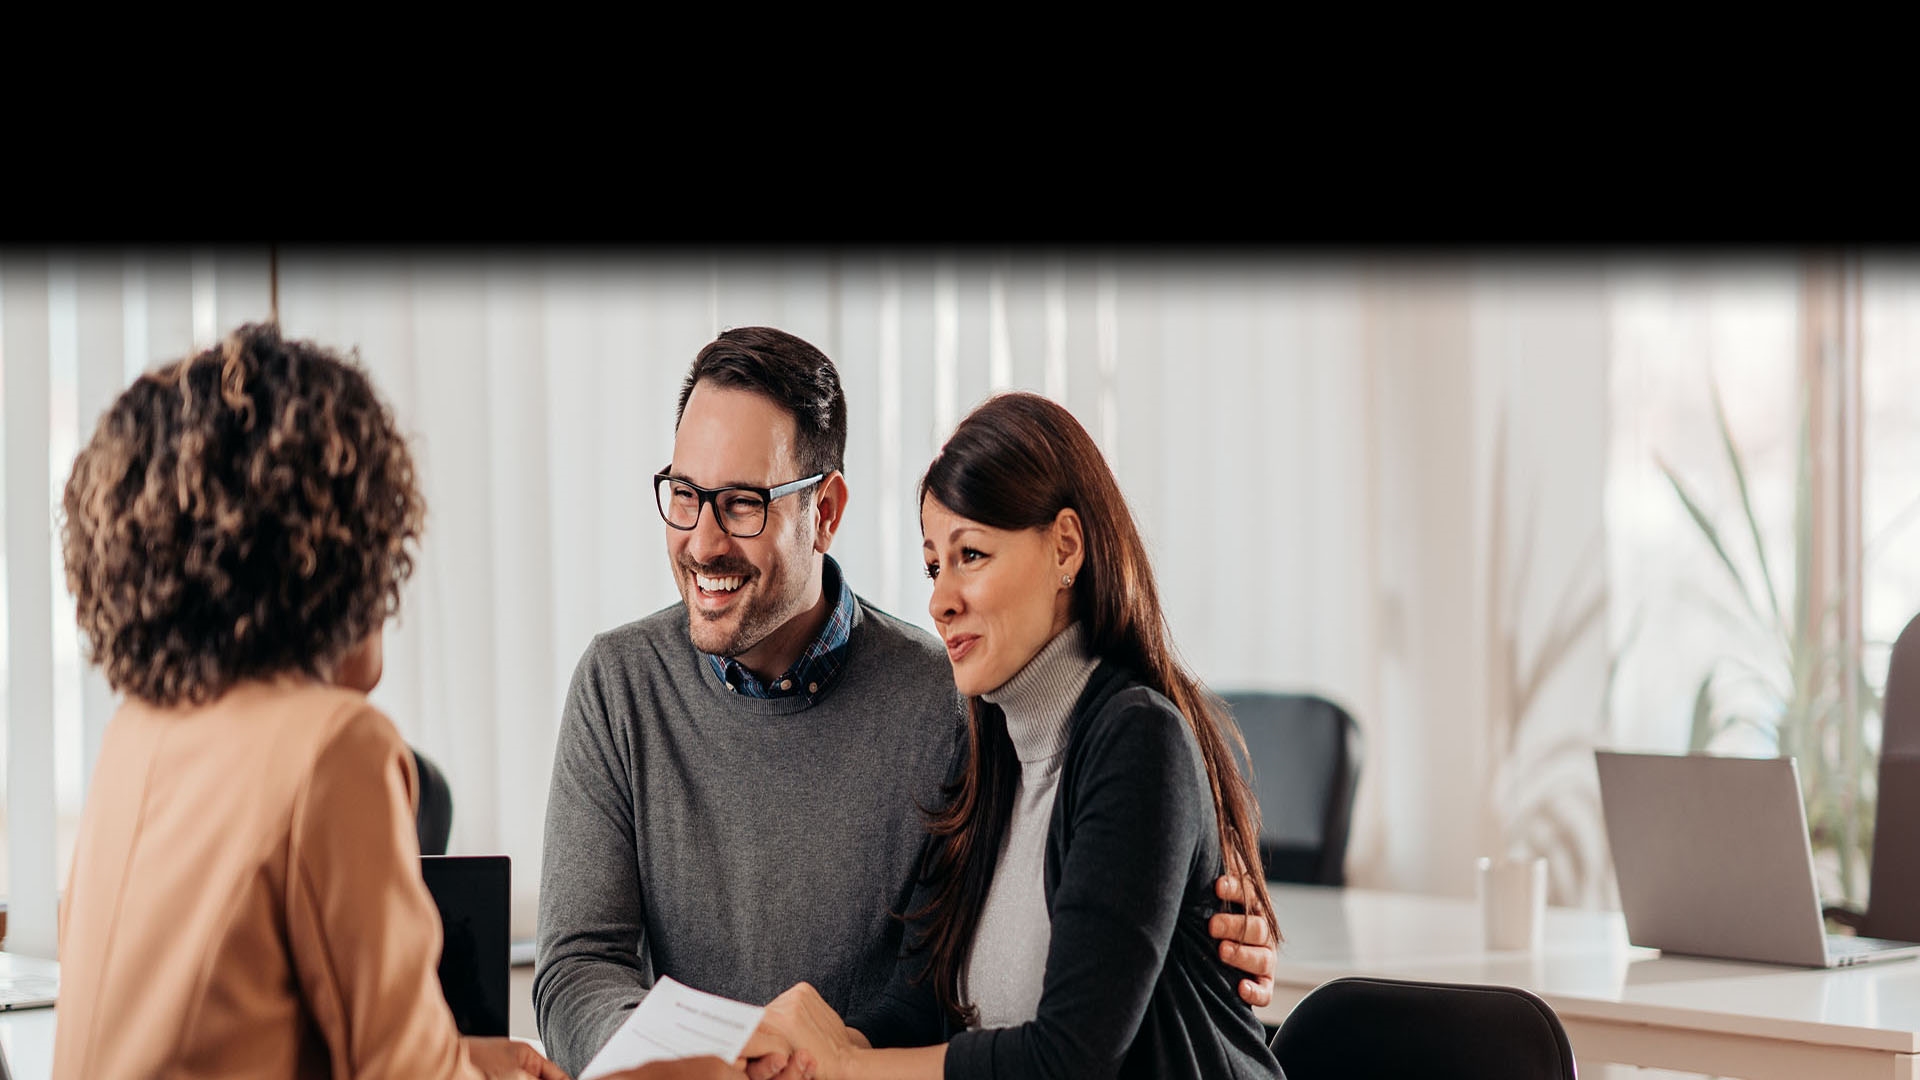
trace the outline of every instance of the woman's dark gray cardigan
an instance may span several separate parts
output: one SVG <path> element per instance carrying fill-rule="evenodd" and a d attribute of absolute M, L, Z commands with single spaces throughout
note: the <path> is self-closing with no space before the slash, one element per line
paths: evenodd
<path fill-rule="evenodd" d="M 944 1076 L 961 1080 L 1277 1077 L 1281 1074 L 1252 1011 L 1237 995 L 1238 974 L 1221 962 L 1207 922 L 1221 907 L 1213 890 L 1223 865 L 1211 793 L 1194 735 L 1174 705 L 1114 664 L 1102 662 L 1077 700 L 1047 841 L 1044 890 L 1052 930 L 1036 1019 L 1008 1029 L 955 1030 L 937 1004 L 930 979 L 913 984 L 925 967 L 927 953 L 908 951 L 885 995 L 849 1022 L 877 1047 L 930 1045 L 950 1040 Z M 916 889 L 909 911 L 923 907 L 931 892 L 925 882 Z M 925 931 L 915 924 L 907 933 L 910 951 Z"/>

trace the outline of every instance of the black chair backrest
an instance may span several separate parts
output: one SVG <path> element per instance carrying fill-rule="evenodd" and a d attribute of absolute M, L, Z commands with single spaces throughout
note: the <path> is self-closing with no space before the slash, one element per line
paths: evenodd
<path fill-rule="evenodd" d="M 1920 941 L 1920 616 L 1916 616 L 1903 630 L 1893 645 L 1884 691 L 1882 748 L 1878 776 L 1876 818 L 1867 910 L 1858 923 L 1859 934 L 1905 941 Z"/>
<path fill-rule="evenodd" d="M 450 785 L 433 761 L 414 749 L 419 785 L 419 802 L 416 818 L 417 832 L 421 854 L 429 856 L 445 856 L 449 843 L 453 809 Z"/>
<path fill-rule="evenodd" d="M 1321 985 L 1296 1005 L 1274 1038 L 1273 1050 L 1288 1080 L 1572 1080 L 1577 1069 L 1565 1031 L 1552 1009 L 1534 994 L 1511 987 L 1412 982 L 1370 978 L 1343 978 Z"/>
<path fill-rule="evenodd" d="M 1359 726 L 1344 708 L 1317 695 L 1258 692 L 1231 692 L 1222 695 L 1247 744 L 1262 821 L 1261 851 L 1268 880 L 1309 884 L 1344 885 L 1344 863 L 1362 755 Z"/>

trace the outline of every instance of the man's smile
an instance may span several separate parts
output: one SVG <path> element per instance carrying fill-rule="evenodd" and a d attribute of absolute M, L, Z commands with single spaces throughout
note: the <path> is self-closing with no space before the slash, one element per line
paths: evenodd
<path fill-rule="evenodd" d="M 746 581 L 744 576 L 727 576 L 717 577 L 696 573 L 695 578 L 698 587 L 702 592 L 717 593 L 730 593 L 738 589 Z"/>

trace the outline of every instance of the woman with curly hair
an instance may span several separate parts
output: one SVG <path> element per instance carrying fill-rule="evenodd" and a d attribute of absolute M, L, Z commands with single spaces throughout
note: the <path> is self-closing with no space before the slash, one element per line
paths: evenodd
<path fill-rule="evenodd" d="M 55 1077 L 213 1076 L 462 1078 L 565 1075 L 524 1042 L 460 1037 L 437 980 L 440 922 L 420 874 L 414 820 L 415 758 L 392 724 L 364 697 L 381 676 L 382 625 L 396 611 L 425 515 L 408 447 L 365 374 L 351 361 L 310 343 L 283 340 L 274 325 L 247 325 L 211 349 L 139 377 L 108 409 L 76 461 L 64 495 L 63 558 L 89 654 L 124 701 L 105 733 L 78 837 L 59 927 L 62 971 L 54 1066 Z"/>

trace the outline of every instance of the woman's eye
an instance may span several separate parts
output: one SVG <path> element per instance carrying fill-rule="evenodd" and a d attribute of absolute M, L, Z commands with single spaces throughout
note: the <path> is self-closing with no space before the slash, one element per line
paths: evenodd
<path fill-rule="evenodd" d="M 962 549 L 962 562 L 973 562 L 980 558 L 985 557 L 985 553 L 969 548 Z"/>
<path fill-rule="evenodd" d="M 926 576 L 931 580 L 937 580 L 940 568 L 938 563 L 928 563 L 925 567 Z"/>

